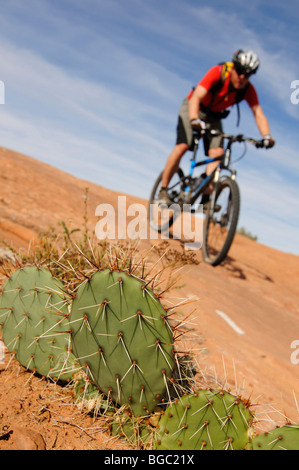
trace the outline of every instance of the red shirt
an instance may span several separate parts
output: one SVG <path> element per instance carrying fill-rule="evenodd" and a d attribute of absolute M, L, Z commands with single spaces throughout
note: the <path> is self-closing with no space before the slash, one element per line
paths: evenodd
<path fill-rule="evenodd" d="M 224 110 L 232 106 L 235 102 L 237 90 L 233 89 L 230 83 L 230 71 L 225 80 L 221 89 L 216 91 L 210 111 L 219 112 Z M 221 77 L 221 65 L 218 65 L 211 68 L 198 84 L 204 87 L 208 92 L 206 96 L 200 102 L 206 107 L 208 107 L 210 103 L 213 94 L 209 91 L 213 86 L 217 84 Z M 259 104 L 257 93 L 253 85 L 249 81 L 249 85 L 245 93 L 244 98 L 247 102 L 250 107 L 252 107 Z M 193 92 L 189 92 L 188 98 L 190 98 Z"/>

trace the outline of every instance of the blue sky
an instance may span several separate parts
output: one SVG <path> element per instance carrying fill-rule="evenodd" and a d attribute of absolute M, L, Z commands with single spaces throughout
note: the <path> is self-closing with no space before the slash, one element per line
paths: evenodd
<path fill-rule="evenodd" d="M 248 2 L 235 1 L 153 0 L 25 0 L 1 1 L 0 20 L 0 80 L 5 84 L 5 104 L 0 105 L 0 145 L 27 154 L 79 177 L 106 187 L 147 199 L 156 176 L 161 171 L 174 144 L 178 109 L 184 97 L 210 67 L 224 60 L 230 60 L 234 51 L 239 48 L 251 48 L 260 56 L 261 66 L 253 81 L 277 144 L 272 150 L 256 150 L 249 146 L 246 156 L 235 165 L 241 190 L 242 204 L 239 224 L 257 236 L 260 242 L 287 252 L 299 254 L 298 234 L 299 216 L 298 178 L 299 174 L 298 136 L 299 106 L 291 102 L 291 82 L 299 80 L 298 57 L 298 38 L 299 12 L 297 0 L 285 2 L 252 0 Z M 236 109 L 232 110 L 224 125 L 226 132 L 239 132 L 260 138 L 247 103 L 242 103 L 240 128 L 236 128 Z M 244 149 L 240 145 L 232 155 L 237 159 Z M 190 160 L 186 155 L 185 164 Z"/>

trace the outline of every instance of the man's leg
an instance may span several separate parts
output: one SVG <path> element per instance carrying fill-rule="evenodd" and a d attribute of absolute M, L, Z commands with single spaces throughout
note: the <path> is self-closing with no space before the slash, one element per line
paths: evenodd
<path fill-rule="evenodd" d="M 168 158 L 164 169 L 162 180 L 162 188 L 167 188 L 168 185 L 171 179 L 174 174 L 178 169 L 180 161 L 183 156 L 189 148 L 189 147 L 186 143 L 181 143 L 176 145 L 171 153 Z"/>
<path fill-rule="evenodd" d="M 192 144 L 193 140 L 193 131 L 190 124 L 188 112 L 189 103 L 189 99 L 184 99 L 181 105 L 179 112 L 177 127 L 176 145 L 171 153 L 168 158 L 165 166 L 162 179 L 162 187 L 165 188 L 167 187 L 171 179 L 174 174 L 178 169 L 180 161 L 183 156 Z"/>
<path fill-rule="evenodd" d="M 208 153 L 210 158 L 215 158 L 220 157 L 223 153 L 223 148 L 219 147 L 217 148 L 211 148 Z M 207 164 L 206 170 L 206 174 L 209 175 L 212 173 L 219 164 L 219 161 L 215 161 L 217 162 L 212 162 Z"/>
<path fill-rule="evenodd" d="M 223 145 L 223 140 L 221 136 L 208 136 L 208 140 L 205 141 L 205 149 L 208 149 L 208 158 L 217 158 L 223 154 L 223 150 L 222 143 Z M 208 126 L 212 129 L 218 130 L 219 132 L 223 132 L 222 124 L 221 120 L 214 120 L 209 122 Z M 206 174 L 209 175 L 215 170 L 219 163 L 219 161 L 215 161 L 217 162 L 208 163 L 206 169 Z M 205 201 L 209 199 L 207 195 L 211 194 L 213 187 L 212 182 L 207 188 L 204 193 L 205 197 L 204 198 Z"/>

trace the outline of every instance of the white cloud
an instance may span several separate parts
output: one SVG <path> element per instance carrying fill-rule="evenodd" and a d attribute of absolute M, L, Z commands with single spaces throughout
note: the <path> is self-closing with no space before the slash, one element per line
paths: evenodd
<path fill-rule="evenodd" d="M 270 165 L 266 168 L 260 169 L 255 158 L 252 168 L 247 167 L 245 171 L 240 171 L 238 179 L 241 192 L 241 210 L 239 226 L 245 226 L 247 230 L 258 236 L 259 241 L 265 244 L 288 251 L 299 254 L 298 234 L 299 218 L 299 203 L 297 183 L 290 180 L 272 169 Z"/>
<path fill-rule="evenodd" d="M 34 54 L 7 44 L 0 47 L 0 53 L 3 59 L 3 66 L 2 71 L 6 87 L 6 105 L 1 109 L 4 121 L 2 129 L 2 137 L 5 128 L 14 128 L 13 113 L 20 113 L 17 102 L 12 103 L 11 95 L 18 96 L 25 95 L 28 108 L 22 110 L 22 121 L 17 121 L 23 130 L 18 132 L 20 146 L 21 142 L 20 136 L 27 132 L 31 135 L 34 127 L 48 129 L 48 136 L 51 129 L 62 128 L 64 132 L 75 133 L 81 125 L 82 139 L 88 139 L 89 131 L 89 125 L 93 132 L 97 131 L 98 135 L 94 135 L 94 140 L 104 141 L 107 146 L 113 146 L 120 150 L 123 140 L 137 143 L 136 147 L 141 146 L 155 149 L 162 152 L 167 150 L 161 141 L 162 132 L 151 123 L 156 120 L 168 124 L 172 119 L 167 112 L 163 112 L 146 100 L 132 98 L 111 89 L 106 85 L 95 83 L 72 76 Z M 31 148 L 38 139 L 31 139 Z M 142 123 L 143 118 L 149 124 L 145 127 Z M 32 121 L 32 126 L 28 129 L 27 121 Z M 43 142 L 46 148 L 49 142 Z"/>

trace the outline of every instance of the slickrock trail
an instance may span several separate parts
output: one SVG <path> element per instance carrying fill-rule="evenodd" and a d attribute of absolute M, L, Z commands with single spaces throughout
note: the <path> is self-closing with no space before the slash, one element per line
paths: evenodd
<path fill-rule="evenodd" d="M 207 380 L 215 377 L 234 392 L 239 392 L 257 405 L 257 411 L 261 410 L 260 429 L 266 429 L 285 422 L 283 413 L 291 420 L 299 423 L 299 413 L 296 400 L 299 404 L 299 365 L 290 357 L 297 358 L 291 346 L 294 341 L 299 339 L 299 269 L 298 256 L 283 253 L 260 244 L 237 234 L 226 261 L 215 268 L 202 263 L 200 251 L 194 252 L 199 264 L 188 264 L 183 270 L 177 295 L 181 298 L 194 298 L 199 299 L 185 308 L 184 314 L 193 313 L 187 326 L 191 333 L 193 353 Z M 117 193 L 77 178 L 31 158 L 0 147 L 0 238 L 18 249 L 26 250 L 36 242 L 38 232 L 63 221 L 73 228 L 82 227 L 85 207 L 85 189 L 88 188 L 87 216 L 90 230 L 94 230 L 97 222 L 95 211 L 98 204 L 111 203 L 117 211 Z M 64 419 L 57 417 L 63 411 L 50 403 L 39 405 L 42 393 L 38 388 L 40 382 L 35 378 L 31 395 L 28 387 L 22 388 L 31 374 L 18 369 L 16 363 L 12 363 L 11 370 L 0 369 L 0 448 L 16 448 L 17 444 L 9 437 L 13 424 L 26 429 L 32 425 L 33 431 L 40 432 L 49 448 L 83 448 L 81 435 L 86 447 L 101 446 L 105 448 L 127 448 L 118 441 L 108 441 L 103 433 L 100 443 L 94 442 L 83 429 L 92 428 L 91 418 L 84 416 L 71 423 L 65 406 Z M 146 251 L 156 244 L 157 240 L 140 240 L 140 251 Z M 57 418 L 55 430 L 50 436 L 46 427 L 50 415 Z M 127 195 L 127 204 L 147 202 Z M 169 246 L 181 251 L 180 242 L 170 239 Z M 7 249 L 3 240 L 0 245 L 0 256 L 5 256 Z M 19 441 L 33 438 L 19 430 Z M 51 397 L 50 385 L 44 384 L 39 386 Z M 105 184 L 99 176 L 99 184 Z M 7 426 L 7 437 L 3 426 Z M 68 432 L 69 442 L 65 437 Z"/>

